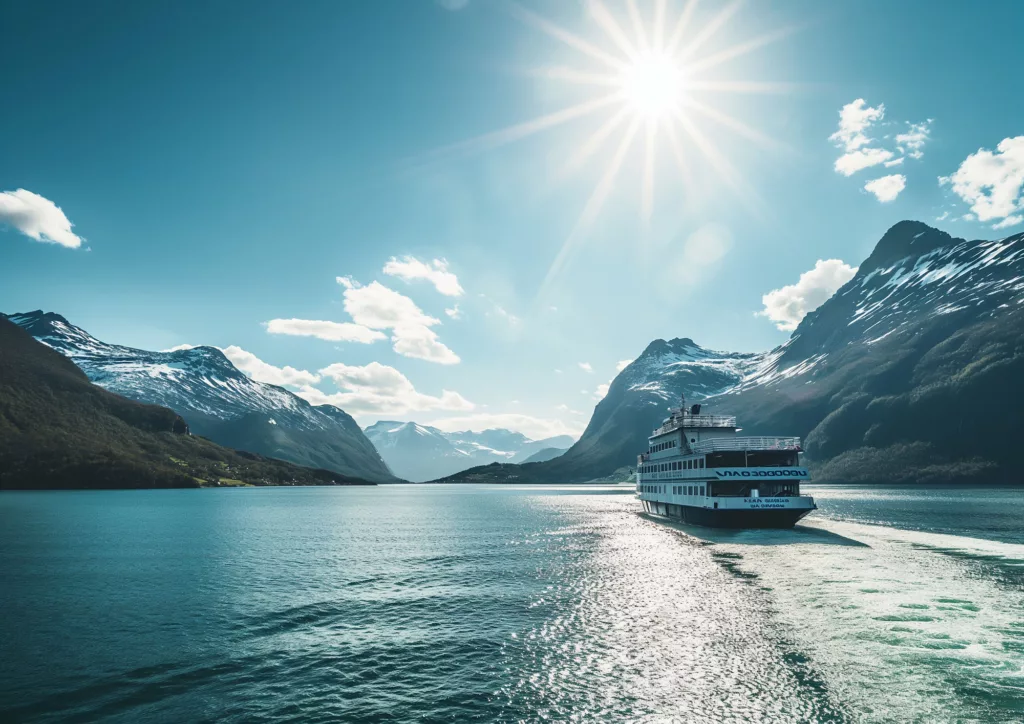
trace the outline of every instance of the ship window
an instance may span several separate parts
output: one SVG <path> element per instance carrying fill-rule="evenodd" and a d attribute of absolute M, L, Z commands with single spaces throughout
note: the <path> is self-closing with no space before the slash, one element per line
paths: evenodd
<path fill-rule="evenodd" d="M 687 493 L 687 495 L 693 495 L 693 486 L 688 486 Z"/>
<path fill-rule="evenodd" d="M 704 462 L 704 458 L 701 458 L 699 461 L 699 466 L 700 468 L 704 468 L 705 466 Z"/>

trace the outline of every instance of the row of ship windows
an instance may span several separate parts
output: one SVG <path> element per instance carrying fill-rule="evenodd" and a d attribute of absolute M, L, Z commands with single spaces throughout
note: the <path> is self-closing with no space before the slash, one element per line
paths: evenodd
<path fill-rule="evenodd" d="M 665 463 L 649 464 L 643 465 L 640 472 L 644 473 L 661 472 L 688 469 L 697 469 L 704 468 L 704 458 L 685 460 Z"/>
<path fill-rule="evenodd" d="M 650 453 L 656 452 L 671 448 L 677 447 L 677 440 L 671 440 L 666 442 L 651 446 L 649 450 Z"/>
<path fill-rule="evenodd" d="M 671 494 L 676 495 L 705 495 L 705 485 L 678 485 L 676 486 L 671 486 Z M 642 493 L 651 493 L 660 494 L 664 493 L 667 486 L 657 485 L 641 485 L 640 489 Z"/>

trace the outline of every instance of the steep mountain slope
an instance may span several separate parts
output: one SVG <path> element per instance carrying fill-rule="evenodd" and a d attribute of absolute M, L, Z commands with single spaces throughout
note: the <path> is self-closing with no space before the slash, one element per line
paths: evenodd
<path fill-rule="evenodd" d="M 170 352 L 152 352 L 103 343 L 57 314 L 38 312 L 10 315 L 10 319 L 41 341 L 73 360 L 93 382 L 124 397 L 173 409 L 187 421 L 192 432 L 227 446 L 246 450 L 308 466 L 329 469 L 342 474 L 382 482 L 395 480 L 379 455 L 352 417 L 332 406 L 315 407 L 283 388 L 257 382 L 244 375 L 215 347 L 198 347 Z"/>
<path fill-rule="evenodd" d="M 0 318 L 0 489 L 196 487 L 200 485 L 245 482 L 259 484 L 323 484 L 364 482 L 324 470 L 314 470 L 227 449 L 189 434 L 185 420 L 169 409 L 128 400 L 94 385 L 73 362 L 39 342 L 10 321 Z"/>
<path fill-rule="evenodd" d="M 559 454 L 574 442 L 572 437 L 560 436 L 534 442 L 520 433 L 502 429 L 491 429 L 480 432 L 465 431 L 457 432 L 445 432 L 433 427 L 410 422 L 381 421 L 366 428 L 365 432 L 395 475 L 414 482 L 422 482 L 453 474 L 471 467 L 494 462 L 521 462 L 543 448 L 559 448 Z"/>
<path fill-rule="evenodd" d="M 1010 481 L 1016 470 L 1015 440 L 1024 428 L 1024 411 L 1019 404 L 1024 384 L 1024 233 L 994 241 L 965 241 L 914 221 L 892 226 L 850 282 L 800 324 L 788 343 L 774 351 L 760 368 L 732 390 L 710 401 L 709 408 L 738 413 L 748 433 L 794 433 L 804 437 L 808 461 L 822 481 Z"/>

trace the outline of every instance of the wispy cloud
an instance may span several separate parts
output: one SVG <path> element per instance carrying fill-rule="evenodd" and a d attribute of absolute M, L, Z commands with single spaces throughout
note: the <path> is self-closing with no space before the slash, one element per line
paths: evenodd
<path fill-rule="evenodd" d="M 835 171 L 845 176 L 850 176 L 864 169 L 879 165 L 891 167 L 903 164 L 905 158 L 920 159 L 923 155 L 923 148 L 930 139 L 931 119 L 918 123 L 907 123 L 905 131 L 897 134 L 887 145 L 869 136 L 869 132 L 884 121 L 885 115 L 885 105 L 869 106 L 862 97 L 843 106 L 839 113 L 840 117 L 839 129 L 828 138 L 844 152 L 834 163 Z M 894 187 L 894 182 L 890 181 L 883 185 L 888 191 Z M 882 146 L 895 144 L 895 151 Z M 876 194 L 880 200 L 891 200 L 896 197 L 884 199 Z"/>
<path fill-rule="evenodd" d="M 897 134 L 894 139 L 898 147 L 899 151 L 914 159 L 920 159 L 923 155 L 923 149 L 925 145 L 930 139 L 930 129 L 933 119 L 929 119 L 920 123 L 908 123 L 909 128 L 905 133 Z"/>
<path fill-rule="evenodd" d="M 940 184 L 952 186 L 952 190 L 964 201 L 969 204 L 975 218 L 983 222 L 994 221 L 993 228 L 1005 228 L 1021 222 L 1021 212 L 1024 208 L 1024 136 L 1003 138 L 994 152 L 984 148 L 968 156 L 954 173 L 947 177 L 939 177 Z"/>
<path fill-rule="evenodd" d="M 462 319 L 462 313 L 458 304 L 456 304 L 451 308 L 446 308 L 445 313 L 448 317 L 454 320 Z"/>
<path fill-rule="evenodd" d="M 55 203 L 40 195 L 24 189 L 0 193 L 0 224 L 9 224 L 25 235 L 37 241 L 53 243 L 69 248 L 80 248 L 83 239 L 71 231 L 73 225 L 63 212 Z"/>
<path fill-rule="evenodd" d="M 297 319 L 274 319 L 266 322 L 266 328 L 269 333 L 296 336 L 312 336 L 326 341 L 343 342 L 370 343 L 388 338 L 381 332 L 361 325 L 348 322 L 339 323 L 330 321 Z"/>
<path fill-rule="evenodd" d="M 301 370 L 288 366 L 278 367 L 265 362 L 252 353 L 233 345 L 221 350 L 225 355 L 238 369 L 251 378 L 257 381 L 278 386 L 300 386 L 318 383 L 321 379 L 320 375 L 305 370 Z"/>
<path fill-rule="evenodd" d="M 435 259 L 430 262 L 423 262 L 411 256 L 405 256 L 400 260 L 393 257 L 387 262 L 382 270 L 384 274 L 398 277 L 406 281 L 425 280 L 433 284 L 436 290 L 443 295 L 455 297 L 461 296 L 464 292 L 455 274 L 449 271 L 447 261 L 442 259 Z"/>
<path fill-rule="evenodd" d="M 906 177 L 899 174 L 885 176 L 868 182 L 864 186 L 865 190 L 875 195 L 880 202 L 892 202 L 903 191 L 906 185 Z"/>
<path fill-rule="evenodd" d="M 418 392 L 410 380 L 395 368 L 375 362 L 360 366 L 355 366 L 336 363 L 319 370 L 319 375 L 334 382 L 339 387 L 339 392 L 327 393 L 310 385 L 302 387 L 297 393 L 313 405 L 328 404 L 337 406 L 354 415 L 370 416 L 377 415 L 403 415 L 413 412 L 436 411 L 469 411 L 474 409 L 475 405 L 456 392 L 444 389 L 439 397 Z"/>
<path fill-rule="evenodd" d="M 798 282 L 769 292 L 761 298 L 765 308 L 756 315 L 766 317 L 776 324 L 777 328 L 784 331 L 794 330 L 807 313 L 811 312 L 823 303 L 856 274 L 857 269 L 837 259 L 817 260 L 814 268 L 801 274 Z"/>
<path fill-rule="evenodd" d="M 593 366 L 588 362 L 579 362 L 578 364 L 579 368 L 589 373 L 593 373 Z"/>
<path fill-rule="evenodd" d="M 850 176 L 855 173 L 866 168 L 885 163 L 895 155 L 890 151 L 878 148 L 870 148 L 848 152 L 836 160 L 834 167 L 837 172 L 845 176 Z"/>

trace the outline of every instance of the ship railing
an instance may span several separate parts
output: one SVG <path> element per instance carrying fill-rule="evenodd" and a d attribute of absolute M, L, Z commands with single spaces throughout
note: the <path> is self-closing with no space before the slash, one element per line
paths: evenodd
<path fill-rule="evenodd" d="M 772 451 L 777 450 L 802 452 L 800 437 L 782 437 L 751 436 L 747 437 L 714 438 L 689 445 L 694 453 L 708 453 L 720 451 Z"/>
<path fill-rule="evenodd" d="M 736 417 L 719 415 L 686 415 L 670 419 L 655 431 L 652 437 L 682 428 L 736 428 Z"/>

